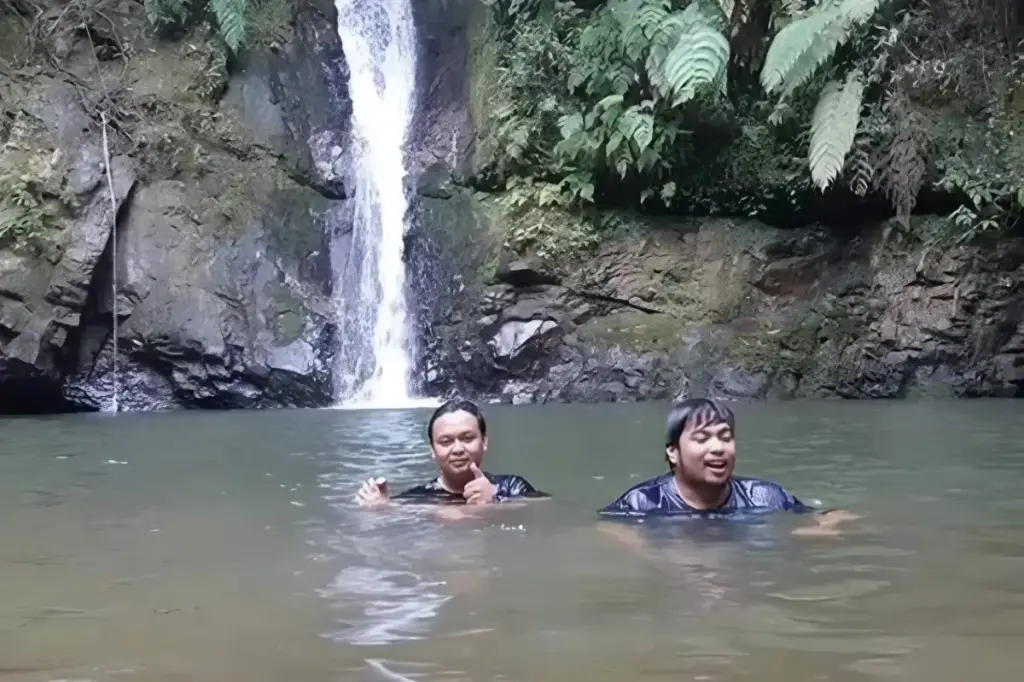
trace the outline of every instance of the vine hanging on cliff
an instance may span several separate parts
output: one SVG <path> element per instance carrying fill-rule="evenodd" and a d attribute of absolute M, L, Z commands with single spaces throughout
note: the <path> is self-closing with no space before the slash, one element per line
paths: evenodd
<path fill-rule="evenodd" d="M 843 174 L 847 178 L 850 190 L 858 197 L 864 197 L 872 185 L 875 169 L 871 159 L 871 139 L 866 135 L 859 135 L 855 138 L 853 148 L 848 155 Z"/>
<path fill-rule="evenodd" d="M 902 90 L 897 90 L 888 94 L 883 105 L 883 111 L 896 128 L 888 146 L 877 166 L 880 170 L 875 183 L 889 199 L 900 221 L 907 226 L 925 177 L 926 169 L 925 153 L 927 141 L 922 125 Z"/>

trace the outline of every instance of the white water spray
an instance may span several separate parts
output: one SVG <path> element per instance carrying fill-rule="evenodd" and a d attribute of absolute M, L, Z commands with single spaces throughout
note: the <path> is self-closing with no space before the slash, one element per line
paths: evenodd
<path fill-rule="evenodd" d="M 412 361 L 405 296 L 404 242 L 408 204 L 404 180 L 406 174 L 404 148 L 414 108 L 416 57 L 415 29 L 409 0 L 335 0 L 339 14 L 338 29 L 349 68 L 349 90 L 352 107 L 353 159 L 355 163 L 352 250 L 341 279 L 353 289 L 339 291 L 342 309 L 338 361 L 335 372 L 336 398 L 346 406 L 391 407 L 409 404 Z"/>

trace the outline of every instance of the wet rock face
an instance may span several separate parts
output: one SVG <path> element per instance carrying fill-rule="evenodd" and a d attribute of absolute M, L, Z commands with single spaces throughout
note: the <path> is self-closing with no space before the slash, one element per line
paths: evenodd
<path fill-rule="evenodd" d="M 111 176 L 114 198 L 113 206 L 106 181 L 102 147 L 93 140 L 79 141 L 78 145 L 68 146 L 61 162 L 54 163 L 54 174 L 63 174 L 68 203 L 77 207 L 77 213 L 60 234 L 54 225 L 45 244 L 0 250 L 0 396 L 0 410 L 7 412 L 43 412 L 67 410 L 59 387 L 69 358 L 73 355 L 76 333 L 84 313 L 93 276 L 106 249 L 114 212 L 122 207 L 137 182 L 137 173 L 131 158 L 119 155 L 111 158 Z M 51 127 L 25 132 L 26 139 L 42 139 L 55 144 L 66 144 L 75 137 L 75 127 L 87 122 L 69 84 L 45 78 L 38 82 L 37 98 L 26 102 L 24 107 Z M 7 157 L 5 161 L 12 165 L 18 161 Z"/>
<path fill-rule="evenodd" d="M 7 244 L 0 255 L 0 412 L 106 409 L 114 394 L 113 317 L 118 321 L 117 363 L 121 409 L 221 408 L 328 405 L 332 399 L 330 371 L 333 321 L 330 243 L 344 230 L 348 136 L 347 70 L 334 23 L 333 5 L 318 1 L 297 8 L 293 39 L 279 50 L 246 56 L 229 80 L 202 139 L 189 140 L 180 148 L 201 150 L 194 163 L 171 172 L 153 171 L 143 152 L 114 153 L 111 165 L 118 214 L 116 260 L 112 258 L 112 219 L 100 133 L 70 83 L 40 75 L 23 84 L 14 103 L 41 123 L 34 137 L 64 151 L 64 158 L 54 177 L 69 210 L 52 243 L 42 250 Z M 167 82 L 192 77 L 196 66 L 172 54 L 136 80 L 137 92 L 156 92 Z M 112 279 L 116 275 L 118 297 L 112 300 Z M 148 128 L 135 134 L 160 138 Z"/>
<path fill-rule="evenodd" d="M 631 228 L 603 238 L 597 250 L 545 268 L 502 245 L 517 218 L 492 198 L 480 198 L 466 187 L 495 150 L 481 148 L 487 136 L 487 84 L 494 80 L 494 55 L 485 50 L 487 27 L 463 0 L 417 4 L 417 23 L 424 40 L 420 79 L 425 95 L 419 111 L 411 187 L 419 196 L 407 245 L 422 372 L 421 390 L 437 395 L 457 393 L 510 402 L 647 400 L 707 394 L 733 399 L 814 397 L 1005 396 L 1024 394 L 1024 297 L 1019 287 L 1024 241 L 1004 237 L 997 243 L 931 252 L 882 225 L 866 225 L 856 236 L 824 227 L 779 229 L 744 219 L 649 219 L 620 215 Z M 556 224 L 565 216 L 544 216 Z"/>
<path fill-rule="evenodd" d="M 142 389 L 124 391 L 128 407 L 141 400 L 141 407 L 176 403 L 217 408 L 323 404 L 330 397 L 329 373 L 320 352 L 330 345 L 325 337 L 331 311 L 323 284 L 300 276 L 300 260 L 274 241 L 274 217 L 289 213 L 280 206 L 246 227 L 245 233 L 227 241 L 212 234 L 207 225 L 193 223 L 188 209 L 196 200 L 183 182 L 163 181 L 140 189 L 129 206 L 119 236 L 119 342 L 130 373 L 153 372 L 166 380 L 145 384 L 170 388 L 170 396 Z M 296 189 L 284 192 L 279 201 L 319 208 L 322 198 L 313 191 Z M 91 390 L 83 392 L 96 403 L 106 391 Z M 98 313 L 110 315 L 109 297 L 100 306 Z"/>
<path fill-rule="evenodd" d="M 459 392 L 509 402 L 669 400 L 691 394 L 707 394 L 729 399 L 772 399 L 802 397 L 893 398 L 912 396 L 1016 396 L 1024 393 L 1024 295 L 1018 282 L 1024 273 L 1024 241 L 1005 237 L 997 243 L 928 254 L 885 238 L 885 230 L 869 228 L 850 241 L 820 229 L 778 230 L 757 223 L 729 221 L 685 221 L 675 224 L 648 224 L 611 238 L 563 279 L 521 260 L 485 272 L 491 284 L 468 281 L 467 273 L 479 272 L 474 263 L 462 264 L 459 287 L 447 290 L 452 304 L 437 323 L 426 351 L 430 388 L 440 394 Z M 472 219 L 464 219 L 465 229 L 481 229 Z"/>

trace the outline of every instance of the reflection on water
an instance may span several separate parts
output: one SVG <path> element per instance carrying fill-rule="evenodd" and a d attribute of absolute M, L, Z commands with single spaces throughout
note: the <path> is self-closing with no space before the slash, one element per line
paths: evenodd
<path fill-rule="evenodd" d="M 341 627 L 329 633 L 328 638 L 345 644 L 380 645 L 404 639 L 417 639 L 429 633 L 430 622 L 448 598 L 443 580 L 429 578 L 421 567 L 427 565 L 432 548 L 444 548 L 435 525 L 414 510 L 397 509 L 384 512 L 352 509 L 353 485 L 371 476 L 386 474 L 395 491 L 429 472 L 424 453 L 422 416 L 416 413 L 383 411 L 362 413 L 370 418 L 340 422 L 333 437 L 342 454 L 322 462 L 325 469 L 317 478 L 332 511 L 325 524 L 311 529 L 318 545 L 325 546 L 341 566 L 331 583 L 317 592 L 329 602 Z"/>
<path fill-rule="evenodd" d="M 789 533 L 802 520 L 784 516 L 750 518 L 747 522 L 599 524 L 593 512 L 634 481 L 659 472 L 662 406 L 556 406 L 490 409 L 491 471 L 520 473 L 556 497 L 521 509 L 487 509 L 468 521 L 443 520 L 430 508 L 356 509 L 350 501 L 361 478 L 384 473 L 396 492 L 434 475 L 423 435 L 427 411 L 301 411 L 48 418 L 0 421 L 0 677 L 15 682 L 56 680 L 373 681 L 487 680 L 553 682 L 570 675 L 595 682 L 669 679 L 850 682 L 894 677 L 913 682 L 1017 681 L 1024 658 L 1024 501 L 1023 424 L 1013 403 L 739 405 L 739 472 L 775 478 L 805 500 L 857 510 L 867 517 L 840 538 L 800 538 Z"/>

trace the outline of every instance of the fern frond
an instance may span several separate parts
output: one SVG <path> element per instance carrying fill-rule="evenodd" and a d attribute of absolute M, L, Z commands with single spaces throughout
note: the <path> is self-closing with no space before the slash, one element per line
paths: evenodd
<path fill-rule="evenodd" d="M 728 41 L 718 31 L 706 26 L 699 26 L 681 35 L 677 43 L 656 71 L 651 74 L 652 83 L 661 91 L 664 96 L 673 98 L 673 104 L 677 105 L 693 98 L 700 88 L 719 83 L 724 75 L 729 58 L 730 50 Z"/>
<path fill-rule="evenodd" d="M 889 199 L 899 219 L 905 227 L 916 204 L 917 196 L 923 185 L 927 168 L 925 156 L 927 141 L 924 127 L 917 114 L 911 108 L 904 92 L 898 91 L 887 96 L 883 110 L 895 126 L 896 130 L 888 149 L 879 162 L 875 185 L 881 189 Z"/>
<path fill-rule="evenodd" d="M 860 135 L 855 139 L 854 146 L 848 156 L 843 173 L 848 179 L 849 188 L 856 196 L 861 197 L 866 195 L 871 185 L 875 172 L 869 151 L 870 142 L 867 136 Z"/>
<path fill-rule="evenodd" d="M 818 38 L 838 17 L 838 10 L 817 12 L 790 24 L 781 30 L 772 42 L 766 55 L 760 78 L 761 84 L 766 93 L 771 93 L 782 86 L 787 76 L 793 68 L 808 52 L 817 53 L 814 48 Z"/>
<path fill-rule="evenodd" d="M 630 65 L 626 64 L 622 64 L 619 68 L 615 70 L 609 78 L 611 88 L 615 94 L 624 95 L 636 83 L 637 79 L 636 73 Z"/>
<path fill-rule="evenodd" d="M 248 7 L 248 0 L 211 0 L 210 4 L 216 18 L 220 35 L 230 49 L 234 52 L 241 46 L 245 38 L 246 28 L 246 15 Z"/>
<path fill-rule="evenodd" d="M 852 74 L 844 84 L 831 80 L 823 89 L 813 115 L 811 127 L 811 139 L 808 159 L 813 182 L 823 191 L 830 185 L 843 169 L 845 157 L 852 147 L 859 122 L 864 86 L 858 74 Z"/>
<path fill-rule="evenodd" d="M 144 9 L 147 19 L 151 25 L 158 28 L 169 25 L 177 25 L 184 21 L 188 12 L 187 3 L 183 0 L 144 0 Z"/>
<path fill-rule="evenodd" d="M 843 15 L 844 19 L 852 26 L 860 25 L 869 20 L 886 0 L 843 0 L 838 6 L 839 12 Z"/>
<path fill-rule="evenodd" d="M 767 93 L 782 90 L 784 98 L 809 80 L 823 63 L 833 56 L 836 50 L 849 39 L 853 30 L 871 18 L 885 0 L 840 0 L 835 2 L 819 5 L 806 16 L 789 24 L 779 32 L 769 48 L 761 74 L 761 85 Z"/>
<path fill-rule="evenodd" d="M 652 86 L 664 97 L 672 99 L 674 107 L 693 98 L 701 88 L 711 86 L 723 82 L 730 55 L 729 42 L 719 31 L 712 27 L 696 2 L 690 5 L 682 12 L 676 13 L 667 18 L 662 26 L 663 33 L 672 36 L 673 43 L 663 56 L 652 51 L 648 59 L 647 68 Z"/>
<path fill-rule="evenodd" d="M 671 12 L 671 4 L 666 0 L 615 0 L 607 5 L 610 12 L 621 28 L 621 45 L 624 52 L 630 59 L 638 60 L 640 54 L 653 43 L 657 43 L 659 28 Z"/>
<path fill-rule="evenodd" d="M 787 99 L 799 88 L 810 80 L 818 70 L 836 51 L 848 38 L 845 26 L 840 22 L 836 22 L 827 26 L 816 36 L 811 48 L 805 51 L 790 68 L 783 80 L 780 95 L 780 99 Z"/>

